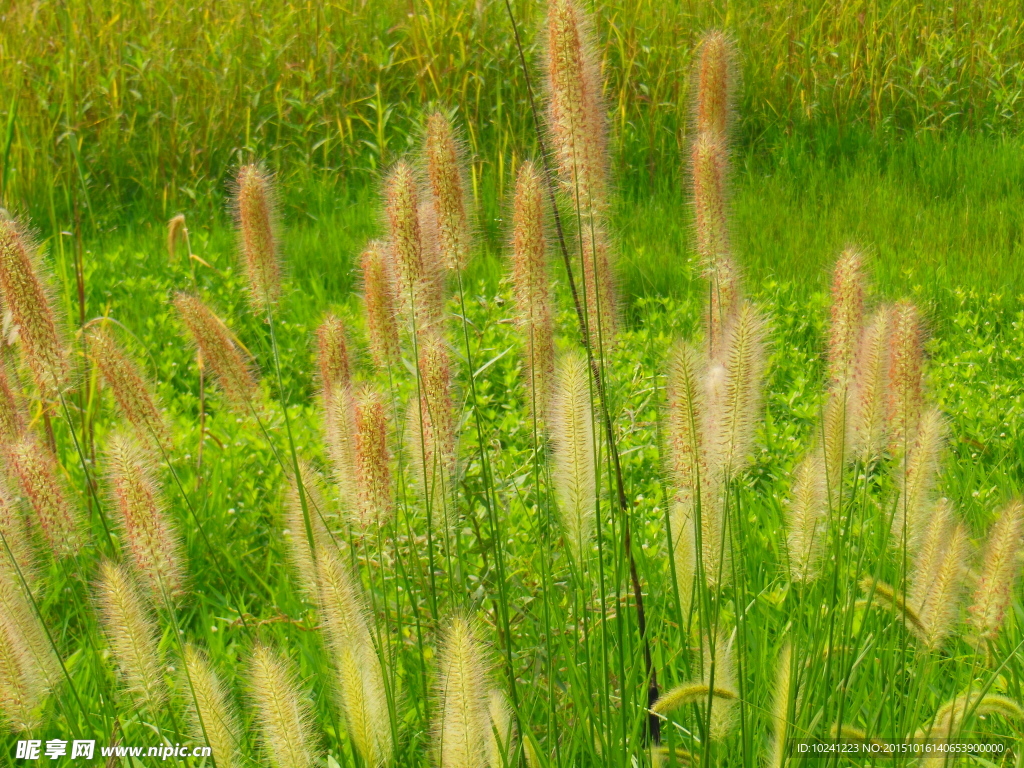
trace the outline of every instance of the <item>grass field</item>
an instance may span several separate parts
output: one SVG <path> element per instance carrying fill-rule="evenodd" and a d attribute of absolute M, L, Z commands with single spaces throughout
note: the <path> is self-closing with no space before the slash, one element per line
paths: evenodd
<path fill-rule="evenodd" d="M 581 194 L 559 196 L 575 281 L 584 280 L 589 215 L 615 255 L 620 329 L 594 345 L 590 368 L 570 288 L 547 211 L 547 249 L 554 302 L 555 406 L 542 408 L 540 376 L 532 385 L 520 279 L 513 274 L 516 175 L 538 148 L 501 3 L 322 5 L 194 4 L 150 21 L 142 3 L 12 9 L 3 41 L 7 122 L 2 204 L 38 230 L 40 259 L 21 263 L 6 220 L 0 231 L 3 361 L 13 397 L 0 397 L 5 475 L 0 483 L 0 703 L 11 765 L 18 740 L 96 739 L 95 763 L 153 766 L 159 758 L 102 757 L 99 747 L 211 744 L 215 766 L 370 766 L 875 765 L 867 756 L 801 757 L 797 744 L 952 741 L 989 745 L 946 764 L 1024 766 L 1024 608 L 1018 576 L 1024 549 L 1024 359 L 1024 154 L 1017 134 L 1020 13 L 1006 5 L 949 7 L 899 3 L 679 5 L 676 20 L 652 4 L 598 4 L 594 26 L 611 131 L 609 204 L 584 212 Z M 697 39 L 713 23 L 731 29 L 744 75 L 730 155 L 728 228 L 744 296 L 715 337 L 704 235 L 696 224 L 688 148 L 703 135 L 690 76 Z M 404 295 L 394 164 L 404 155 L 426 169 L 419 126 L 438 99 L 455 104 L 471 244 L 464 267 L 430 272 L 445 247 L 423 236 L 424 276 Z M 280 290 L 241 257 L 228 182 L 252 150 L 277 172 Z M 399 294 L 400 355 L 377 365 L 360 258 L 372 238 L 389 238 L 389 286 Z M 864 253 L 865 310 L 851 321 L 849 381 L 837 374 L 837 258 L 854 245 Z M 54 386 L 33 327 L 40 300 L 17 290 L 39 269 L 75 375 Z M 111 374 L 95 330 L 104 329 L 137 365 L 160 407 L 134 420 L 121 399 L 131 376 Z M 369 402 L 383 413 L 381 524 L 363 529 Z M 317 329 L 331 311 L 345 330 L 351 374 L 318 344 Z M 541 66 L 543 7 L 515 2 L 533 65 Z M 199 295 L 224 321 L 205 326 L 174 301 L 179 290 Z M 689 447 L 709 464 L 684 483 L 689 416 L 709 441 Z M 904 298 L 920 310 L 924 356 L 899 324 Z M 71 554 L 52 533 L 74 520 L 83 545 Z M 689 353 L 702 383 L 689 400 L 679 378 Z M 456 434 L 449 473 L 438 408 L 444 406 Z M 189 234 L 169 251 L 167 219 L 181 211 Z M 920 363 L 921 403 L 915 405 L 917 373 L 897 374 L 901 352 Z M 31 451 L 55 459 L 49 474 L 24 470 Z M 928 414 L 940 411 L 946 439 L 928 442 Z M 425 290 L 441 319 L 409 313 Z M 905 753 L 893 765 L 942 765 Z M 804 574 L 798 547 L 817 553 Z M 143 445 L 129 462 L 115 448 Z"/>

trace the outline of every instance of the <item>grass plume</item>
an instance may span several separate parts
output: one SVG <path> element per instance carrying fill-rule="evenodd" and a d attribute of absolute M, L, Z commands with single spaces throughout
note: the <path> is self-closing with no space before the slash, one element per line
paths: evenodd
<path fill-rule="evenodd" d="M 1022 557 L 1024 553 L 1024 504 L 1019 500 L 1014 500 L 1005 506 L 997 521 L 990 528 L 972 603 L 969 610 L 971 624 L 980 639 L 993 641 L 999 633 L 1012 600 L 1015 587 L 1020 574 Z"/>
<path fill-rule="evenodd" d="M 375 767 L 390 764 L 394 750 L 382 662 L 373 644 L 367 610 L 353 575 L 333 550 L 325 548 L 318 553 L 316 566 L 319 590 L 319 607 L 337 675 L 341 705 L 344 712 L 349 736 L 366 765 Z"/>
<path fill-rule="evenodd" d="M 242 351 L 225 324 L 210 308 L 197 297 L 180 292 L 175 298 L 174 303 L 186 328 L 198 351 L 200 367 L 211 371 L 230 405 L 237 410 L 246 411 L 255 395 L 258 387 L 248 356 Z"/>
<path fill-rule="evenodd" d="M 70 358 L 59 320 L 53 308 L 49 292 L 40 274 L 39 258 L 31 236 L 15 221 L 0 216 L 0 290 L 5 306 L 18 330 L 19 347 L 31 371 L 38 388 L 43 392 L 61 391 L 67 385 L 71 372 Z"/>
<path fill-rule="evenodd" d="M 488 704 L 487 669 L 484 659 L 484 652 L 468 619 L 457 615 L 449 623 L 439 657 L 438 669 L 437 700 L 433 740 L 439 768 L 478 768 L 487 764 L 487 735 L 492 728 Z"/>
<path fill-rule="evenodd" d="M 185 569 L 181 544 L 177 531 L 167 514 L 159 483 L 151 460 L 138 442 L 122 433 L 114 435 L 109 441 L 106 454 L 110 492 L 136 573 L 145 583 L 157 604 L 179 597 L 183 593 Z"/>
<path fill-rule="evenodd" d="M 460 154 L 451 123 L 442 113 L 436 111 L 427 119 L 425 147 L 424 151 L 430 190 L 430 198 L 438 245 L 442 261 L 448 270 L 458 270 L 464 266 L 469 254 L 469 230 L 462 173 L 459 158 Z"/>
<path fill-rule="evenodd" d="M 371 526 L 379 526 L 389 521 L 394 509 L 394 493 L 391 468 L 392 458 L 390 443 L 388 408 L 384 395 L 377 389 L 368 386 L 360 389 L 355 398 L 353 409 L 354 443 L 353 450 L 356 503 L 355 521 L 364 531 Z"/>
<path fill-rule="evenodd" d="M 597 482 L 593 415 L 587 362 L 581 354 L 575 351 L 564 353 L 556 365 L 554 394 L 552 399 L 550 428 L 552 475 L 556 496 L 568 547 L 578 565 L 583 560 L 594 529 L 597 503 Z"/>
<path fill-rule="evenodd" d="M 122 415 L 144 442 L 149 443 L 155 440 L 165 451 L 172 447 L 171 429 L 160 407 L 152 384 L 137 365 L 116 342 L 108 332 L 101 328 L 91 328 L 88 333 L 88 343 L 92 358 L 112 393 Z"/>
<path fill-rule="evenodd" d="M 512 210 L 513 219 L 511 252 L 512 268 L 512 282 L 517 324 L 525 339 L 524 367 L 531 395 L 530 404 L 537 417 L 542 419 L 547 415 L 553 384 L 555 348 L 554 343 L 554 311 L 545 235 L 544 192 L 542 179 L 532 162 L 524 162 L 517 175 Z"/>
<path fill-rule="evenodd" d="M 277 220 L 276 199 L 269 174 L 257 164 L 248 164 L 241 167 L 236 175 L 233 204 L 238 230 L 240 251 L 247 276 L 251 304 L 258 310 L 266 310 L 277 301 L 280 291 L 279 239 L 277 232 Z"/>
<path fill-rule="evenodd" d="M 825 544 L 828 509 L 827 480 L 824 459 L 814 452 L 804 457 L 795 470 L 791 498 L 786 506 L 787 540 L 790 574 L 792 580 L 806 582 L 815 579 L 819 572 L 819 560 Z"/>
<path fill-rule="evenodd" d="M 60 469 L 53 453 L 37 439 L 27 435 L 20 441 L 7 446 L 5 452 L 6 465 L 10 474 L 14 476 L 23 495 L 28 501 L 34 513 L 37 524 L 54 555 L 59 558 L 76 554 L 82 544 L 81 535 L 80 513 L 69 495 L 68 490 L 60 475 Z"/>
<path fill-rule="evenodd" d="M 163 655 L 159 647 L 159 634 L 156 623 L 150 614 L 134 580 L 127 569 L 110 561 L 100 563 L 100 575 L 98 587 L 98 601 L 103 625 L 114 661 L 125 689 L 136 705 L 155 713 L 166 697 L 166 687 L 163 677 Z"/>
<path fill-rule="evenodd" d="M 362 277 L 363 301 L 370 352 L 376 366 L 383 370 L 399 359 L 399 342 L 396 301 L 393 288 L 393 279 L 388 273 L 388 263 L 384 254 L 390 249 L 388 245 L 377 241 L 371 241 L 364 250 L 360 260 Z"/>
<path fill-rule="evenodd" d="M 840 255 L 833 269 L 831 285 L 831 301 L 828 346 L 829 378 L 832 385 L 845 390 L 853 380 L 855 357 L 864 322 L 865 282 L 862 256 L 855 248 L 847 248 Z"/>
<path fill-rule="evenodd" d="M 307 699 L 298 684 L 293 661 L 264 644 L 260 643 L 253 648 L 250 664 L 250 695 L 255 711 L 256 721 L 264 754 L 273 768 L 311 768 L 316 762 L 316 741 L 312 728 L 312 713 Z"/>
<path fill-rule="evenodd" d="M 226 685 L 213 667 L 206 653 L 194 645 L 185 645 L 184 660 L 186 674 L 181 684 L 182 689 L 192 695 L 187 695 L 189 717 L 193 738 L 199 743 L 210 745 L 217 768 L 235 768 L 242 764 L 242 755 L 239 748 L 241 741 L 239 720 Z"/>
<path fill-rule="evenodd" d="M 887 438 L 886 407 L 889 385 L 889 342 L 892 325 L 892 310 L 884 306 L 875 312 L 861 334 L 855 359 L 847 438 L 853 457 L 866 463 L 880 457 Z"/>

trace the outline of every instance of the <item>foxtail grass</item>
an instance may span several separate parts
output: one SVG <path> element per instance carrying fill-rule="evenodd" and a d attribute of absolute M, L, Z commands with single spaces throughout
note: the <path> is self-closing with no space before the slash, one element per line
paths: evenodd
<path fill-rule="evenodd" d="M 906 299 L 893 306 L 889 359 L 888 384 L 888 399 L 886 411 L 891 449 L 897 449 L 903 446 L 915 436 L 924 405 L 923 377 L 924 355 L 924 335 L 920 315 L 915 305 Z"/>
<path fill-rule="evenodd" d="M 999 634 L 1011 604 L 1020 573 L 1024 550 L 1024 504 L 1019 500 L 1014 500 L 1005 506 L 996 522 L 990 528 L 972 601 L 969 610 L 971 626 L 981 640 L 992 641 Z"/>
<path fill-rule="evenodd" d="M 355 511 L 354 520 L 360 529 L 378 528 L 389 521 L 394 510 L 395 499 L 392 472 L 392 458 L 388 405 L 382 393 L 371 387 L 364 387 L 357 393 L 353 407 L 354 444 L 353 449 L 354 468 Z"/>
<path fill-rule="evenodd" d="M 155 440 L 161 449 L 168 450 L 172 447 L 171 431 L 157 398 L 152 384 L 137 365 L 116 342 L 106 330 L 94 327 L 88 331 L 88 342 L 93 360 L 113 394 L 121 415 L 127 420 L 139 438 L 147 444 Z"/>
<path fill-rule="evenodd" d="M 596 521 L 598 488 L 597 484 L 595 434 L 587 363 L 581 354 L 567 351 L 557 363 L 555 371 L 555 385 L 551 407 L 550 431 L 552 475 L 567 546 L 578 568 L 582 568 L 591 543 Z"/>
<path fill-rule="evenodd" d="M 98 600 L 104 630 L 125 691 L 136 705 L 155 713 L 164 702 L 167 690 L 163 677 L 164 663 L 159 644 L 159 635 L 156 623 L 131 574 L 126 568 L 109 560 L 101 563 L 98 587 Z"/>
<path fill-rule="evenodd" d="M 592 348 L 600 355 L 604 346 L 613 338 L 617 324 L 616 289 L 612 248 L 606 229 L 605 215 L 608 205 L 608 173 L 607 120 L 601 92 L 600 72 L 594 53 L 590 17 L 575 0 L 549 0 L 547 14 L 545 74 L 548 94 L 547 109 L 548 132 L 562 191 L 572 205 L 581 257 L 587 330 Z"/>
<path fill-rule="evenodd" d="M 796 468 L 790 499 L 786 507 L 788 559 L 791 579 L 800 582 L 810 582 L 820 574 L 820 559 L 826 544 L 828 515 L 828 493 L 825 460 L 820 456 L 813 453 L 805 457 Z"/>
<path fill-rule="evenodd" d="M 137 575 L 146 585 L 157 604 L 181 596 L 184 590 L 184 574 L 186 569 L 180 539 L 174 525 L 167 515 L 165 503 L 152 461 L 138 442 L 124 434 L 115 434 L 109 441 L 106 453 L 106 459 L 111 498 L 117 511 L 125 542 Z"/>
<path fill-rule="evenodd" d="M 470 249 L 470 236 L 460 158 L 460 151 L 451 122 L 442 113 L 434 112 L 427 120 L 425 143 L 426 164 L 432 210 L 432 219 L 436 228 L 437 245 L 442 261 L 448 270 L 459 270 L 463 268 L 468 258 Z"/>
<path fill-rule="evenodd" d="M 204 652 L 194 645 L 185 645 L 184 657 L 185 677 L 182 687 L 193 692 L 188 701 L 188 713 L 193 735 L 196 740 L 209 745 L 217 768 L 235 768 L 245 763 L 241 750 L 241 729 L 238 716 L 230 697 L 227 687 Z"/>
<path fill-rule="evenodd" d="M 7 443 L 17 441 L 24 432 L 26 425 L 26 420 L 23 408 L 18 402 L 15 387 L 12 387 L 11 378 L 12 374 L 6 362 L 0 362 L 0 441 Z"/>
<path fill-rule="evenodd" d="M 433 739 L 438 768 L 477 768 L 488 763 L 487 747 L 488 735 L 492 730 L 488 702 L 487 669 L 482 648 L 468 619 L 457 615 L 449 623 L 439 657 L 438 678 L 436 693 L 437 701 Z"/>
<path fill-rule="evenodd" d="M 257 164 L 248 164 L 240 168 L 235 180 L 233 203 L 236 218 L 241 256 L 248 280 L 249 296 L 252 305 L 258 310 L 265 311 L 276 302 L 280 291 L 279 239 L 277 232 L 276 199 L 269 174 Z"/>
<path fill-rule="evenodd" d="M 307 697 L 299 687 L 293 661 L 266 645 L 258 643 L 253 650 L 250 663 L 249 688 L 260 740 L 266 757 L 273 768 L 310 768 L 315 764 L 317 753 L 317 741 L 312 728 L 312 714 Z"/>
<path fill-rule="evenodd" d="M 541 176 L 532 163 L 525 161 L 518 172 L 512 209 L 513 220 L 511 249 L 513 290 L 516 309 L 516 320 L 525 341 L 523 357 L 527 383 L 529 387 L 531 412 L 542 422 L 547 415 L 553 386 L 555 348 L 554 341 L 554 312 L 545 234 L 544 193 Z"/>
<path fill-rule="evenodd" d="M 390 249 L 389 245 L 376 241 L 371 241 L 364 250 L 360 260 L 362 278 L 363 304 L 370 352 L 378 369 L 384 370 L 399 359 L 399 341 L 396 300 L 394 290 L 394 278 L 389 275 L 389 266 L 385 255 Z"/>
<path fill-rule="evenodd" d="M 955 521 L 951 511 L 946 512 L 946 505 L 940 504 L 936 508 L 910 575 L 908 602 L 919 616 L 923 630 L 923 640 L 929 648 L 938 649 L 949 636 L 958 620 L 963 594 L 970 543 L 963 525 Z"/>
<path fill-rule="evenodd" d="M 387 651 L 381 648 L 379 655 L 373 643 L 366 606 L 352 574 L 335 552 L 325 548 L 318 555 L 316 564 L 319 593 L 319 606 L 337 675 L 339 698 L 345 717 L 349 737 L 366 765 L 375 767 L 390 764 L 394 750 L 388 698 L 384 680 L 383 658 Z"/>
<path fill-rule="evenodd" d="M 244 411 L 248 409 L 258 387 L 248 355 L 241 349 L 224 323 L 210 308 L 197 297 L 180 292 L 173 301 L 197 350 L 200 367 L 211 372 L 230 405 L 238 411 Z"/>
<path fill-rule="evenodd" d="M 861 334 L 854 362 L 854 376 L 851 390 L 847 440 L 853 457 L 866 463 L 880 457 L 887 440 L 886 406 L 889 389 L 889 346 L 892 323 L 892 310 L 884 306 L 873 314 Z"/>
<path fill-rule="evenodd" d="M 865 285 L 862 257 L 856 249 L 848 248 L 842 252 L 833 269 L 831 287 L 831 301 L 828 346 L 829 379 L 831 384 L 845 390 L 852 382 L 856 352 L 864 321 Z"/>
<path fill-rule="evenodd" d="M 16 480 L 21 492 L 31 506 L 37 524 L 54 555 L 59 558 L 77 554 L 82 544 L 80 513 L 61 477 L 57 461 L 50 450 L 34 437 L 26 436 L 19 442 L 6 446 L 5 455 L 7 469 Z"/>
<path fill-rule="evenodd" d="M 71 372 L 70 352 L 64 339 L 62 325 L 53 307 L 53 302 L 40 271 L 36 246 L 27 231 L 15 221 L 0 217 L 0 292 L 3 296 L 5 308 L 18 328 L 19 348 L 31 371 L 38 388 L 45 393 L 63 390 L 69 383 Z"/>

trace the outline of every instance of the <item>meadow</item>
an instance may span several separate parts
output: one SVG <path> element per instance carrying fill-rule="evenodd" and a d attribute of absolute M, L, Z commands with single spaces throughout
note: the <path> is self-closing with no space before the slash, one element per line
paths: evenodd
<path fill-rule="evenodd" d="M 307 766 L 870 765 L 873 759 L 847 753 L 807 759 L 798 744 L 974 744 L 971 755 L 903 753 L 892 765 L 1024 765 L 1024 614 L 1019 577 L 1024 550 L 1024 245 L 1024 162 L 1015 107 L 1021 87 L 1019 13 L 1004 4 L 678 4 L 672 16 L 655 4 L 580 3 L 511 3 L 525 47 L 523 71 L 503 3 L 193 4 L 154 17 L 142 2 L 16 6 L 4 18 L 4 103 L 0 293 L 5 311 L 0 409 L 4 472 L 0 488 L 0 706 L 12 766 L 18 741 L 93 739 L 105 764 L 152 765 L 157 758 L 102 757 L 99 747 L 210 744 L 213 754 L 189 764 Z M 544 131 L 534 130 L 527 75 Z"/>

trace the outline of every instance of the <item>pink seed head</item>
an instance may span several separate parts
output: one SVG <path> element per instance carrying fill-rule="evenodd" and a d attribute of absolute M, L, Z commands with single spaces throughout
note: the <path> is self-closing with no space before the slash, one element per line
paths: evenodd
<path fill-rule="evenodd" d="M 21 349 L 39 389 L 45 392 L 63 389 L 67 385 L 71 371 L 69 356 L 57 316 L 52 308 L 47 289 L 39 275 L 37 266 L 38 258 L 30 238 L 16 222 L 0 217 L 0 295 L 17 328 Z"/>
<path fill-rule="evenodd" d="M 392 289 L 393 282 L 389 277 L 384 256 L 388 246 L 377 241 L 371 241 L 363 253 L 361 259 L 363 286 L 363 298 L 370 351 L 376 366 L 384 370 L 388 365 L 397 361 L 399 357 L 399 338 L 394 295 Z"/>
<path fill-rule="evenodd" d="M 269 175 L 256 164 L 242 166 L 237 175 L 234 205 L 236 213 L 241 253 L 249 281 L 250 298 L 255 308 L 264 310 L 276 301 L 280 291 L 280 271 L 276 230 L 276 210 L 275 199 Z"/>
<path fill-rule="evenodd" d="M 427 124 L 425 153 L 438 246 L 444 264 L 448 270 L 459 270 L 466 262 L 469 249 L 469 232 L 458 149 L 451 123 L 440 113 L 435 113 L 429 117 Z"/>
<path fill-rule="evenodd" d="M 199 353 L 202 365 L 209 368 L 230 404 L 238 411 L 246 410 L 257 389 L 257 383 L 247 359 L 243 355 L 223 322 L 197 297 L 180 292 L 176 297 L 174 303 Z"/>

